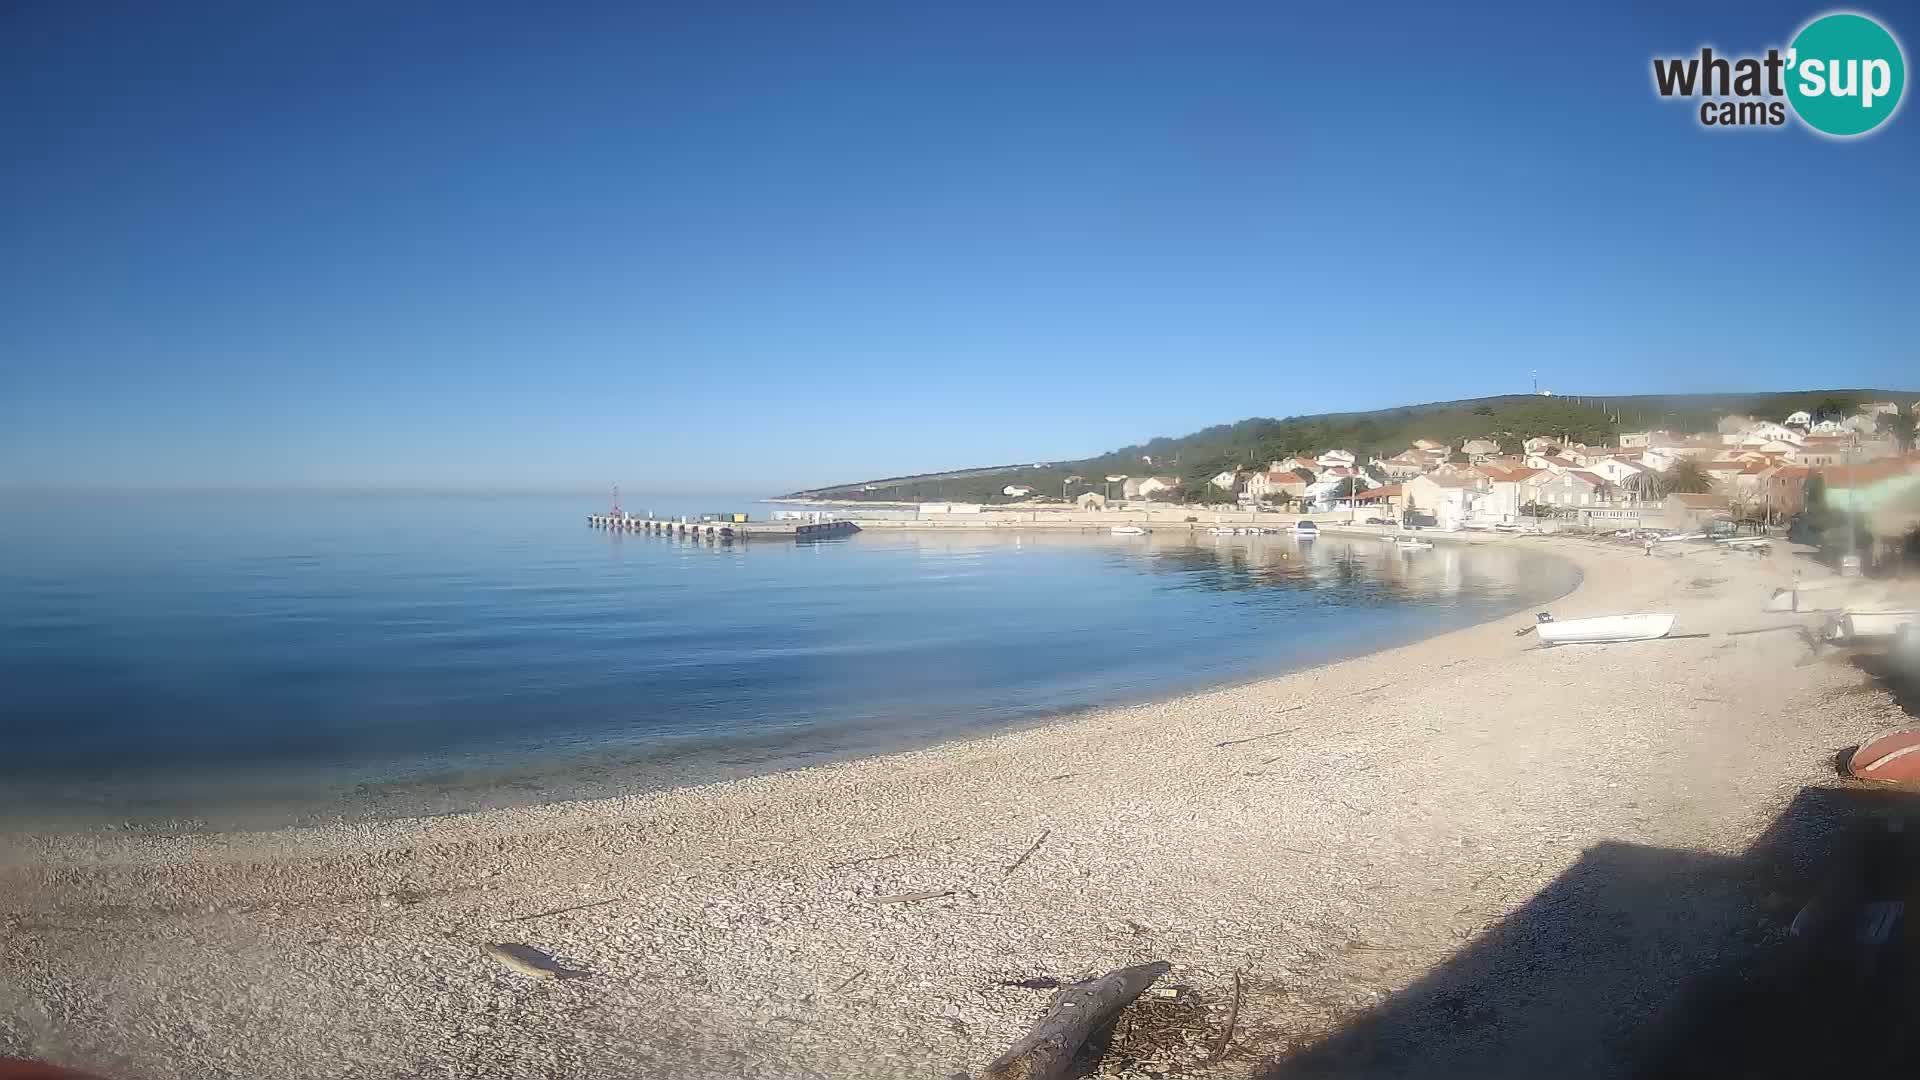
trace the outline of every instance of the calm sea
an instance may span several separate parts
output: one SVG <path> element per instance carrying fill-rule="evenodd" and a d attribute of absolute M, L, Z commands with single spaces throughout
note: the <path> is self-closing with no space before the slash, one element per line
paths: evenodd
<path fill-rule="evenodd" d="M 144 497 L 104 499 L 10 497 L 0 509 L 0 823 L 136 818 L 216 822 L 362 812 L 422 812 L 703 779 L 917 743 L 1101 703 L 1131 701 L 1381 648 L 1526 607 L 1570 589 L 1577 575 L 1567 563 L 1533 551 L 1441 546 L 1413 554 L 1368 540 L 1190 536 L 865 534 L 841 541 L 723 545 L 593 531 L 583 519 L 600 501 L 561 497 Z M 768 508 L 719 498 L 658 500 L 657 512 Z"/>

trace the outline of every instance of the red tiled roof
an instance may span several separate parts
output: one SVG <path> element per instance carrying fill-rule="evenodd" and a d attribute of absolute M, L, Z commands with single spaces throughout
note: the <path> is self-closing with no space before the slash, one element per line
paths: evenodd
<path fill-rule="evenodd" d="M 1401 496 L 1402 490 L 1401 485 L 1394 484 L 1354 493 L 1351 498 L 1353 502 L 1372 502 Z"/>
<path fill-rule="evenodd" d="M 1920 472 L 1920 464 L 1899 458 L 1890 458 L 1862 464 L 1829 466 L 1818 470 L 1830 487 L 1852 487 L 1875 483 L 1892 477 Z"/>
<path fill-rule="evenodd" d="M 1608 482 L 1602 477 L 1589 471 L 1581 470 L 1572 470 L 1570 475 L 1580 478 L 1595 487 L 1606 487 Z"/>

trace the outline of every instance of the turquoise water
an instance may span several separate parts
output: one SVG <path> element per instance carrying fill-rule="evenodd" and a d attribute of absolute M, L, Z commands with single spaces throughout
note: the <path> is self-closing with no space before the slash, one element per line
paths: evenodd
<path fill-rule="evenodd" d="M 147 497 L 107 500 L 16 498 L 5 503 L 0 550 L 0 814 L 207 815 L 250 801 L 336 807 L 357 793 L 428 795 L 436 809 L 486 802 L 488 785 L 536 798 L 592 774 L 600 789 L 759 769 L 920 742 L 1095 704 L 1136 700 L 1368 651 L 1509 612 L 1566 591 L 1576 578 L 1569 564 L 1529 550 L 1446 547 L 1406 554 L 1375 541 L 1191 535 L 864 534 L 843 541 L 722 545 L 592 530 L 583 520 L 601 501 L 558 497 Z M 656 512 L 767 507 L 712 498 L 657 501 Z"/>

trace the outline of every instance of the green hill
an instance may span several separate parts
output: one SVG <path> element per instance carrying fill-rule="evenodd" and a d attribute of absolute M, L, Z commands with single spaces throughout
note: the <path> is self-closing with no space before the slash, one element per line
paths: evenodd
<path fill-rule="evenodd" d="M 1778 420 L 1797 410 L 1830 415 L 1850 414 L 1865 401 L 1893 400 L 1909 407 L 1917 392 L 1851 389 L 1769 393 L 1633 396 L 1600 398 L 1515 395 L 1424 404 L 1377 411 L 1274 418 L 1251 418 L 1178 437 L 1161 437 L 1084 459 L 1043 464 L 972 468 L 938 473 L 891 477 L 799 491 L 789 497 L 886 501 L 952 500 L 974 502 L 1007 502 L 1003 487 L 1023 484 L 1042 496 L 1102 489 L 1105 475 L 1173 475 L 1198 491 L 1207 478 L 1229 468 L 1259 466 L 1289 455 L 1342 447 L 1361 456 L 1391 456 L 1421 437 L 1456 444 L 1469 438 L 1491 437 L 1508 444 L 1541 434 L 1596 445 L 1611 445 L 1621 430 L 1713 431 L 1718 419 L 1733 412 Z M 1087 486 L 1065 484 L 1077 475 Z"/>

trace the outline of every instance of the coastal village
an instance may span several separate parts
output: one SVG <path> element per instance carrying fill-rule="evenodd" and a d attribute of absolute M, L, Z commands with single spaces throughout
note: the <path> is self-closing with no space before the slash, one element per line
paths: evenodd
<path fill-rule="evenodd" d="M 1179 507 L 1194 510 L 1288 511 L 1376 525 L 1455 531 L 1609 531 L 1653 529 L 1726 533 L 1786 528 L 1809 510 L 1854 519 L 1876 541 L 1866 555 L 1901 556 L 1920 515 L 1920 452 L 1910 439 L 1920 402 L 1868 401 L 1849 414 L 1816 416 L 1801 409 L 1776 418 L 1727 414 L 1712 432 L 1622 431 L 1613 446 L 1593 446 L 1565 437 L 1488 435 L 1452 444 L 1421 438 L 1392 456 L 1363 456 L 1336 446 L 1269 462 L 1264 469 L 1230 469 L 1209 478 L 1203 491 L 1173 475 L 1068 477 L 1087 488 L 1067 499 L 1053 499 L 1020 484 L 1003 488 L 1007 503 L 924 503 L 916 508 L 920 520 L 951 520 L 1008 510 L 1105 512 Z"/>

